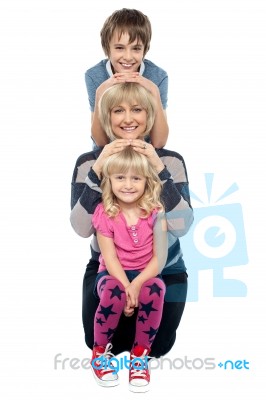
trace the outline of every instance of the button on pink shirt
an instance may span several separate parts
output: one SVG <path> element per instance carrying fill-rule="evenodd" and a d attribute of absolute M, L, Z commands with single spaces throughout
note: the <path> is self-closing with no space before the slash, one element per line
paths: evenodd
<path fill-rule="evenodd" d="M 100 203 L 97 207 L 93 215 L 92 222 L 96 230 L 100 232 L 102 235 L 113 239 L 119 261 L 125 270 L 143 270 L 153 256 L 153 228 L 157 215 L 157 211 L 155 210 L 146 218 L 139 218 L 137 224 L 133 226 L 128 226 L 123 213 L 119 213 L 119 215 L 113 218 L 108 216 L 104 211 L 102 203 Z M 100 254 L 99 262 L 100 260 L 99 272 L 106 270 L 106 266 L 102 257 Z"/>

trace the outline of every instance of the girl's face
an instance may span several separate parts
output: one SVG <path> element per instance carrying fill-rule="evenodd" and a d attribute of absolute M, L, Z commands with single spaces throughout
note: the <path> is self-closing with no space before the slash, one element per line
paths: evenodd
<path fill-rule="evenodd" d="M 145 109 L 141 106 L 137 104 L 132 105 L 128 103 L 124 102 L 122 104 L 113 108 L 110 115 L 111 121 L 111 128 L 114 135 L 118 138 L 126 139 L 130 139 L 134 140 L 139 138 L 142 139 L 146 130 L 147 122 L 147 113 Z"/>
<path fill-rule="evenodd" d="M 138 71 L 141 63 L 144 56 L 144 47 L 142 43 L 136 39 L 134 42 L 129 44 L 129 33 L 123 33 L 119 39 L 117 31 L 115 31 L 113 36 L 110 42 L 110 51 L 109 58 L 115 73 L 134 72 Z"/>
<path fill-rule="evenodd" d="M 141 197 L 145 191 L 146 179 L 144 176 L 136 174 L 134 170 L 130 169 L 127 173 L 119 173 L 111 174 L 110 179 L 112 190 L 117 199 L 118 202 L 121 207 L 129 205 L 131 206 L 135 204 Z"/>

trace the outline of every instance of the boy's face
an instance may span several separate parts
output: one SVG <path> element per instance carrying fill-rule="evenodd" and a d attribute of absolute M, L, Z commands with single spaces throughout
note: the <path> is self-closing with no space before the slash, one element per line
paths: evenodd
<path fill-rule="evenodd" d="M 136 39 L 135 41 L 129 44 L 129 33 L 122 33 L 120 39 L 116 30 L 110 42 L 110 51 L 109 58 L 115 73 L 133 72 L 137 72 L 144 56 L 144 47 L 142 43 Z"/>

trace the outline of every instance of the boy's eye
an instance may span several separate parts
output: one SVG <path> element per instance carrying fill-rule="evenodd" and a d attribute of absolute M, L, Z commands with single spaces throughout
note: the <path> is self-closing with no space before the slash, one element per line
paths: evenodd
<path fill-rule="evenodd" d="M 137 46 L 132 49 L 135 51 L 139 51 L 137 52 L 142 51 L 142 48 L 139 46 Z"/>

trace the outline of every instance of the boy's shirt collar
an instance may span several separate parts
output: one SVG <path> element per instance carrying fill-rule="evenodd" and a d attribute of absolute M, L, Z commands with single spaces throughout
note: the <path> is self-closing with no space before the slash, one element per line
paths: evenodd
<path fill-rule="evenodd" d="M 110 60 L 107 60 L 106 67 L 107 72 L 110 77 L 113 76 L 113 72 L 112 71 Z M 145 65 L 143 61 L 142 61 L 140 66 L 140 70 L 139 71 L 140 75 L 143 75 L 145 69 Z"/>

